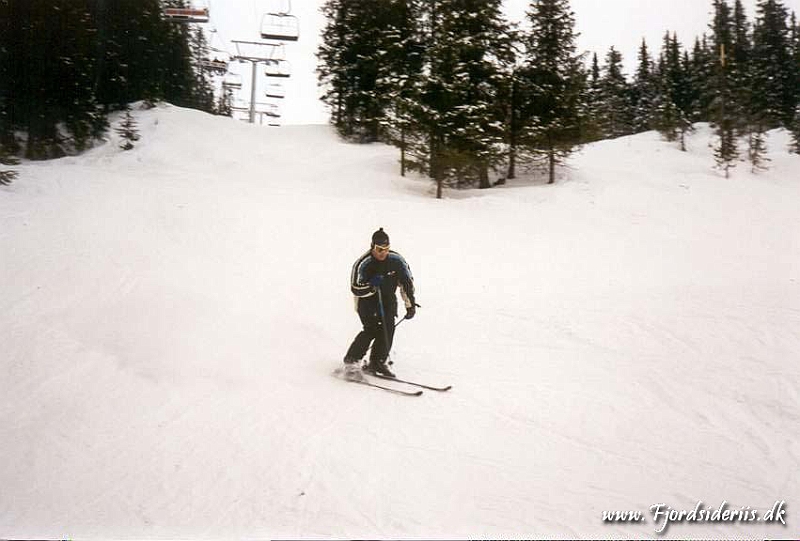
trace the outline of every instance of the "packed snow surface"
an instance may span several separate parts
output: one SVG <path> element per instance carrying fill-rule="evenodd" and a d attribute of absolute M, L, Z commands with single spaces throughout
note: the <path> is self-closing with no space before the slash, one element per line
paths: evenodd
<path fill-rule="evenodd" d="M 713 131 L 699 125 L 684 153 L 652 132 L 585 146 L 548 186 L 531 174 L 490 190 L 450 191 L 436 201 L 429 180 L 400 176 L 396 148 L 342 143 L 328 126 L 265 128 L 170 106 L 135 112 L 142 138 L 131 152 L 120 151 L 116 137 L 82 156 L 18 166 L 19 178 L 0 192 L 0 538 L 215 538 L 754 537 L 791 538 L 800 530 L 800 157 L 787 153 L 788 135 L 771 131 L 769 171 L 753 174 L 743 161 L 728 179 L 712 167 Z M 433 384 L 453 384 L 453 390 L 409 399 L 331 377 L 359 328 L 348 284 L 350 267 L 380 226 L 414 271 L 420 310 L 398 328 L 392 357 L 398 376 Z M 777 501 L 785 501 L 783 521 L 677 521 L 660 534 L 650 506 L 661 503 L 675 510 L 724 509 L 765 515 Z M 603 511 L 640 511 L 641 522 L 604 523 Z"/>

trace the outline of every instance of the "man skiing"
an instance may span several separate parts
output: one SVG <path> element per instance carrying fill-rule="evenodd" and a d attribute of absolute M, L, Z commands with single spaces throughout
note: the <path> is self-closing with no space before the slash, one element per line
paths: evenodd
<path fill-rule="evenodd" d="M 416 308 L 413 279 L 409 266 L 400 254 L 391 250 L 388 234 L 381 228 L 372 235 L 370 250 L 356 260 L 352 268 L 350 283 L 352 292 L 355 296 L 356 308 L 363 327 L 347 351 L 344 362 L 349 370 L 355 369 L 372 342 L 372 348 L 366 370 L 384 376 L 395 377 L 386 364 L 393 339 L 397 309 L 396 291 L 399 285 L 406 311 L 404 319 L 414 318 Z"/>

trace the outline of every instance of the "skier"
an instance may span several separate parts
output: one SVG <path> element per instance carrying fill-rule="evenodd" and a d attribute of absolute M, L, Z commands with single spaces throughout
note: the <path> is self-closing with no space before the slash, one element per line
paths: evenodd
<path fill-rule="evenodd" d="M 347 370 L 352 372 L 367 352 L 369 345 L 373 343 L 368 365 L 364 369 L 380 375 L 395 377 L 386 364 L 393 339 L 397 309 L 396 291 L 398 286 L 405 305 L 406 313 L 403 319 L 410 319 L 414 317 L 417 306 L 415 302 L 413 278 L 409 266 L 400 254 L 391 250 L 388 234 L 381 228 L 372 235 L 370 250 L 357 259 L 352 268 L 351 277 L 351 290 L 355 297 L 356 309 L 363 326 L 362 330 L 355 338 L 348 350 L 344 360 Z"/>

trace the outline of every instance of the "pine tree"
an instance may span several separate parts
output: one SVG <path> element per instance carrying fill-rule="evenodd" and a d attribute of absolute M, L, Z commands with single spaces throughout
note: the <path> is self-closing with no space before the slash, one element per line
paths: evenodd
<path fill-rule="evenodd" d="M 527 49 L 521 74 L 523 85 L 531 95 L 530 107 L 525 110 L 523 120 L 525 145 L 530 151 L 545 156 L 548 166 L 548 183 L 555 183 L 555 166 L 562 164 L 582 138 L 583 115 L 585 110 L 583 100 L 587 92 L 586 76 L 582 68 L 582 56 L 576 52 L 575 18 L 567 0 L 539 0 L 531 4 L 527 16 L 531 24 L 531 30 L 527 37 Z"/>
<path fill-rule="evenodd" d="M 161 0 L 117 0 L 113 3 L 93 0 L 0 0 L 0 144 L 6 152 L 21 153 L 31 159 L 45 159 L 82 151 L 108 128 L 107 113 L 142 98 L 167 99 L 179 105 L 191 105 L 191 97 L 199 85 L 193 78 L 186 25 L 179 28 L 161 18 Z M 14 133 L 24 133 L 22 149 Z M 181 0 L 164 0 L 173 3 Z"/>
<path fill-rule="evenodd" d="M 800 154 L 800 23 L 793 11 L 791 19 L 792 34 L 791 32 L 792 54 L 795 77 L 795 113 L 789 129 L 792 135 L 791 143 L 789 148 L 791 152 Z"/>
<path fill-rule="evenodd" d="M 17 171 L 10 169 L 3 169 L 1 166 L 11 166 L 16 165 L 20 162 L 1 146 L 0 145 L 0 185 L 9 185 L 17 177 L 18 173 Z"/>
<path fill-rule="evenodd" d="M 11 56 L 13 31 L 12 24 L 10 0 L 0 0 L 0 155 L 9 155 L 18 151 L 18 147 L 14 136 L 11 119 L 11 71 L 12 63 Z"/>
<path fill-rule="evenodd" d="M 761 131 L 754 131 L 749 134 L 748 145 L 748 158 L 751 164 L 751 171 L 754 173 L 768 169 L 765 164 L 771 160 L 766 157 L 767 148 L 766 146 L 765 133 Z"/>
<path fill-rule="evenodd" d="M 632 98 L 634 110 L 633 127 L 636 132 L 651 130 L 654 125 L 654 110 L 657 99 L 656 86 L 654 78 L 654 65 L 644 38 L 639 49 L 637 67 L 632 88 Z"/>
<path fill-rule="evenodd" d="M 506 136 L 507 109 L 498 99 L 505 91 L 513 59 L 509 29 L 501 14 L 501 2 L 497 0 L 440 0 L 426 4 L 424 16 L 425 39 L 424 70 L 419 80 L 418 101 L 411 110 L 415 132 L 419 135 L 409 149 L 415 168 L 425 170 L 436 183 L 437 197 L 441 197 L 443 186 L 467 187 L 477 183 L 480 187 L 490 187 L 489 171 L 505 159 L 504 143 Z"/>
<path fill-rule="evenodd" d="M 692 118 L 693 122 L 708 121 L 712 119 L 711 104 L 714 98 L 714 87 L 713 76 L 716 57 L 709 46 L 707 34 L 703 34 L 701 38 L 696 38 L 690 59 L 688 75 L 692 89 L 692 101 L 690 107 L 693 114 Z"/>
<path fill-rule="evenodd" d="M 714 154 L 717 167 L 723 170 L 728 179 L 730 169 L 735 166 L 735 161 L 738 157 L 736 128 L 742 115 L 742 105 L 736 101 L 736 91 L 731 74 L 731 66 L 728 59 L 732 52 L 734 35 L 730 8 L 725 0 L 714 0 L 714 17 L 711 25 L 713 50 L 716 57 L 713 66 L 712 84 L 714 91 L 714 99 L 711 105 L 713 122 L 716 127 L 716 133 L 718 141 Z"/>
<path fill-rule="evenodd" d="M 585 113 L 583 114 L 585 121 L 582 130 L 583 132 L 581 138 L 581 142 L 590 142 L 599 140 L 604 137 L 602 123 L 602 99 L 601 74 L 597 54 L 593 52 L 588 78 L 584 100 Z"/>
<path fill-rule="evenodd" d="M 798 105 L 796 109 L 794 118 L 792 123 L 790 127 L 791 139 L 789 147 L 790 152 L 800 154 L 800 105 Z"/>
<path fill-rule="evenodd" d="M 655 112 L 655 126 L 666 140 L 671 141 L 679 140 L 681 150 L 686 151 L 685 139 L 686 134 L 692 130 L 692 121 L 699 116 L 696 109 L 700 88 L 693 83 L 692 76 L 692 64 L 687 53 L 681 53 L 681 47 L 676 34 L 667 32 L 664 36 L 656 74 L 657 86 L 657 94 Z"/>
<path fill-rule="evenodd" d="M 386 18 L 382 24 L 384 49 L 377 83 L 385 116 L 381 122 L 382 139 L 400 149 L 401 155 L 401 175 L 405 175 L 407 164 L 406 154 L 408 146 L 407 139 L 414 137 L 414 132 L 412 112 L 419 99 L 418 93 L 423 63 L 423 36 L 416 24 L 421 12 L 418 0 L 388 0 Z"/>
<path fill-rule="evenodd" d="M 666 60 L 664 50 L 659 56 L 655 73 L 656 87 L 656 97 L 653 115 L 653 126 L 661 135 L 666 140 L 670 142 L 674 141 L 678 138 L 679 112 L 673 98 L 673 93 L 671 83 L 667 74 Z"/>
<path fill-rule="evenodd" d="M 603 67 L 603 74 L 600 81 L 601 95 L 600 101 L 601 105 L 601 123 L 605 137 L 613 138 L 633 133 L 633 118 L 630 87 L 622 70 L 622 54 L 612 46 L 605 57 L 605 63 Z"/>
<path fill-rule="evenodd" d="M 328 21 L 323 33 L 323 42 L 318 51 L 320 62 L 318 70 L 320 82 L 328 89 L 322 98 L 332 109 L 332 121 L 341 135 L 367 143 L 384 139 L 382 128 L 395 123 L 389 120 L 391 107 L 396 107 L 395 114 L 403 110 L 398 100 L 410 92 L 412 66 L 420 64 L 414 22 L 417 16 L 416 0 L 387 0 L 380 2 L 365 0 L 327 0 L 322 9 Z"/>
<path fill-rule="evenodd" d="M 714 150 L 714 156 L 717 167 L 725 172 L 725 178 L 729 178 L 729 171 L 734 167 L 739 155 L 736 140 L 735 130 L 729 120 L 721 124 L 717 132 L 718 136 L 718 143 Z"/>
<path fill-rule="evenodd" d="M 796 107 L 794 80 L 796 74 L 790 50 L 790 35 L 787 23 L 787 10 L 778 0 L 760 0 L 757 7 L 757 16 L 754 28 L 752 56 L 753 60 L 752 79 L 752 87 L 758 91 L 753 93 L 753 107 L 761 116 L 761 121 L 767 129 L 790 125 L 793 119 Z"/>
<path fill-rule="evenodd" d="M 123 150 L 130 150 L 134 148 L 133 142 L 140 140 L 137 123 L 130 113 L 130 109 L 126 108 L 125 113 L 116 132 L 121 136 L 120 148 Z"/>

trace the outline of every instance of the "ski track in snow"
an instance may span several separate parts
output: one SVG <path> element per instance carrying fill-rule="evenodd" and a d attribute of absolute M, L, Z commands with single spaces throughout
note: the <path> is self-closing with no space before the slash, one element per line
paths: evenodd
<path fill-rule="evenodd" d="M 118 152 L 115 138 L 81 157 L 19 165 L 20 179 L 0 191 L 0 333 L 0 442 L 0 535 L 7 537 L 232 537 L 317 538 L 650 537 L 655 523 L 603 525 L 602 511 L 647 510 L 655 502 L 690 510 L 698 502 L 768 510 L 776 499 L 788 501 L 787 527 L 759 524 L 673 524 L 663 537 L 784 537 L 797 529 L 800 476 L 800 302 L 799 157 L 785 154 L 786 133 L 770 133 L 770 171 L 753 176 L 742 163 L 727 180 L 711 169 L 710 130 L 702 125 L 683 154 L 651 133 L 588 145 L 573 158 L 554 187 L 523 179 L 489 191 L 448 192 L 447 201 L 434 201 L 427 180 L 401 177 L 394 148 L 340 143 L 328 127 L 288 127 L 270 130 L 168 106 L 136 114 L 143 137 L 133 152 Z M 455 388 L 408 399 L 331 378 L 358 326 L 347 283 L 350 267 L 380 225 L 413 267 L 421 309 L 398 329 L 393 357 L 399 377 Z"/>

